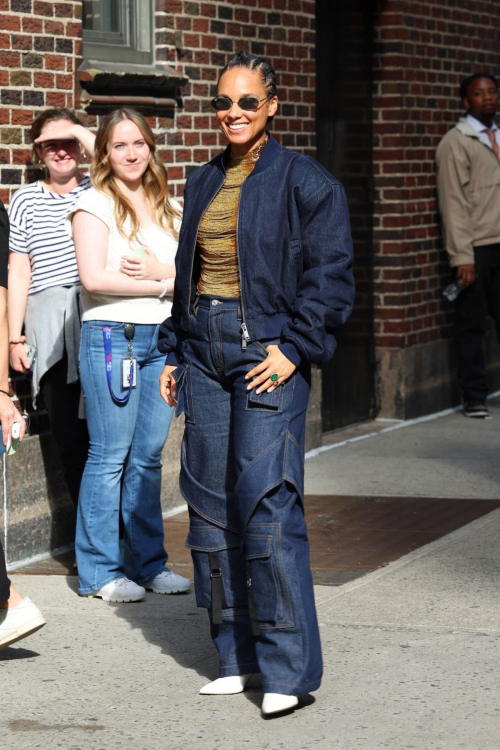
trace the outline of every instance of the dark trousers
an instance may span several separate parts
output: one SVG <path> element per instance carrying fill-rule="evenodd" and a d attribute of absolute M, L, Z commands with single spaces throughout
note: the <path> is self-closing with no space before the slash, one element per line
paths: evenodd
<path fill-rule="evenodd" d="M 456 317 L 454 329 L 457 362 L 458 378 L 465 402 L 484 402 L 488 392 L 483 341 L 488 313 L 493 318 L 500 341 L 500 244 L 474 248 L 476 281 L 460 293 L 456 301 Z"/>
<path fill-rule="evenodd" d="M 10 596 L 10 581 L 8 578 L 6 568 L 6 562 L 3 547 L 0 540 L 0 602 L 8 600 Z M 5 451 L 5 447 L 2 441 L 2 433 L 0 428 L 0 461 L 4 460 L 1 457 Z"/>
<path fill-rule="evenodd" d="M 50 421 L 52 433 L 57 444 L 69 492 L 76 509 L 78 502 L 80 485 L 88 454 L 89 440 L 86 421 L 78 418 L 80 395 L 80 382 L 67 384 L 67 359 L 66 354 L 63 358 L 46 372 L 43 376 L 40 383 L 40 390 Z"/>
<path fill-rule="evenodd" d="M 6 568 L 6 563 L 5 559 L 4 552 L 1 542 L 0 543 L 0 602 L 8 600 L 10 596 L 10 581 L 8 578 Z"/>

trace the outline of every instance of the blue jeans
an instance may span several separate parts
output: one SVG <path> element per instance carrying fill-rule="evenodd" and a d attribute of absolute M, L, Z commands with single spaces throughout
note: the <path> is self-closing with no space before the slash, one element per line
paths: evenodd
<path fill-rule="evenodd" d="M 184 363 L 173 372 L 178 385 L 178 413 L 184 412 L 186 425 L 181 460 L 181 489 L 190 507 L 190 529 L 187 542 L 193 557 L 197 605 L 209 610 L 212 638 L 219 652 L 221 677 L 260 671 L 264 692 L 300 695 L 319 688 L 322 672 L 322 658 L 309 561 L 309 549 L 303 506 L 304 436 L 310 377 L 309 367 L 301 367 L 286 382 L 272 393 L 247 392 L 246 373 L 267 356 L 265 346 L 274 341 L 252 342 L 242 350 L 238 300 L 202 296 L 183 351 Z M 251 610 L 258 634 L 253 632 Z"/>
<path fill-rule="evenodd" d="M 128 403 L 120 405 L 112 399 L 107 382 L 102 326 L 111 325 L 113 392 L 120 397 L 126 392 L 121 388 L 122 358 L 128 353 L 123 324 L 106 321 L 92 321 L 83 323 L 80 356 L 80 377 L 85 400 L 90 441 L 89 455 L 81 483 L 77 518 L 76 549 L 80 594 L 89 594 L 123 575 L 139 583 L 149 581 L 162 571 L 167 560 L 165 549 L 160 496 L 161 484 L 161 453 L 168 434 L 173 411 L 160 397 L 158 380 L 164 365 L 164 357 L 156 348 L 159 325 L 136 325 L 133 341 L 133 354 L 138 360 L 137 387 L 133 389 Z M 120 548 L 120 515 L 123 529 L 123 556 Z"/>

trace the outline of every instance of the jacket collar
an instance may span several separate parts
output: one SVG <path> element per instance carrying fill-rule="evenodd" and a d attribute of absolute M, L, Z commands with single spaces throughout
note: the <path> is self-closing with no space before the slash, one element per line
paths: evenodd
<path fill-rule="evenodd" d="M 458 122 L 455 126 L 457 130 L 464 135 L 475 138 L 481 141 L 478 132 L 467 122 L 466 118 L 460 118 Z"/>
<path fill-rule="evenodd" d="M 255 167 L 249 176 L 249 178 L 257 174 L 262 172 L 270 166 L 278 157 L 283 149 L 283 148 L 271 134 L 267 131 L 269 139 Z M 222 154 L 215 158 L 215 164 L 219 170 L 225 174 L 225 169 L 224 164 L 230 153 L 230 144 Z"/>

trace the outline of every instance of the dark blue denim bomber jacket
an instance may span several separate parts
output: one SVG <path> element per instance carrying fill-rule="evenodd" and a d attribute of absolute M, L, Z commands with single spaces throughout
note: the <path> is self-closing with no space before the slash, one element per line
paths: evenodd
<path fill-rule="evenodd" d="M 333 355 L 336 345 L 334 333 L 347 319 L 352 309 L 354 297 L 353 256 L 347 200 L 342 185 L 314 159 L 283 147 L 271 136 L 253 171 L 242 185 L 238 211 L 237 240 L 244 331 L 250 341 L 280 340 L 279 347 L 285 356 L 297 366 L 303 361 L 319 364 L 327 362 Z M 220 155 L 190 175 L 185 186 L 183 217 L 176 260 L 176 283 L 171 317 L 165 320 L 160 329 L 158 349 L 167 354 L 166 364 L 181 365 L 183 341 L 188 337 L 197 282 L 193 277 L 198 229 L 201 218 L 225 180 L 224 158 L 226 154 Z"/>

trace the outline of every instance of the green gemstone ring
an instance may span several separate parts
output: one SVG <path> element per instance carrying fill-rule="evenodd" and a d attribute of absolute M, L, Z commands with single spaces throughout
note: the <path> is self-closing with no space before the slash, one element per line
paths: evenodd
<path fill-rule="evenodd" d="M 275 373 L 270 376 L 271 381 L 276 382 L 278 379 L 279 375 Z"/>

